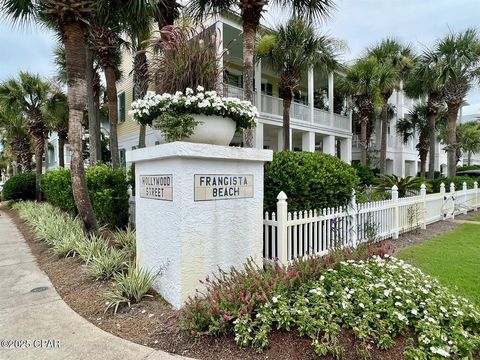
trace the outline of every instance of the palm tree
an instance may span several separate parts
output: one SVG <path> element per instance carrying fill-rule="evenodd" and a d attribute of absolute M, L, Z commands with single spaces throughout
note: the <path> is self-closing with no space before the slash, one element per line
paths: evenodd
<path fill-rule="evenodd" d="M 387 128 L 390 118 L 388 115 L 388 101 L 394 90 L 399 90 L 402 86 L 402 82 L 406 77 L 413 64 L 413 56 L 411 48 L 394 39 L 386 38 L 372 48 L 367 50 L 367 55 L 376 59 L 378 63 L 384 65 L 384 70 L 379 80 L 380 92 L 383 102 L 382 108 L 380 157 L 379 164 L 380 172 L 385 173 L 386 169 Z"/>
<path fill-rule="evenodd" d="M 360 140 L 361 162 L 363 165 L 367 165 L 367 153 L 371 131 L 369 131 L 369 125 L 374 114 L 375 104 L 378 100 L 380 96 L 380 80 L 385 72 L 390 71 L 380 64 L 375 58 L 371 57 L 358 60 L 355 64 L 348 69 L 345 76 L 339 79 L 338 88 L 347 95 L 352 96 L 355 106 L 359 114 L 360 128 Z"/>
<path fill-rule="evenodd" d="M 189 10 L 195 17 L 200 18 L 209 13 L 217 13 L 234 8 L 238 9 L 242 19 L 243 33 L 243 76 L 244 100 L 252 102 L 253 98 L 254 64 L 255 45 L 256 35 L 263 13 L 268 5 L 272 4 L 277 5 L 291 9 L 291 13 L 296 16 L 305 18 L 310 21 L 328 16 L 330 12 L 335 6 L 333 0 L 317 0 L 305 1 L 275 0 L 271 2 L 262 0 L 242 0 L 235 2 L 228 0 L 213 1 L 209 0 L 194 0 L 189 3 Z M 253 130 L 249 129 L 244 129 L 244 145 L 247 147 L 253 147 Z M 258 88 L 257 91 L 260 91 L 260 84 L 257 84 Z"/>
<path fill-rule="evenodd" d="M 58 162 L 60 167 L 65 167 L 64 158 L 65 160 L 64 149 L 68 136 L 68 119 L 69 113 L 67 96 L 59 89 L 55 89 L 49 97 L 45 105 L 44 110 L 45 117 L 47 120 L 51 129 L 57 132 L 58 138 Z"/>
<path fill-rule="evenodd" d="M 119 16 L 124 16 L 120 13 L 121 9 L 109 8 L 107 12 L 98 12 L 91 18 L 89 29 L 89 39 L 90 45 L 97 55 L 105 76 L 108 105 L 108 115 L 110 131 L 110 146 L 112 165 L 113 169 L 118 169 L 120 165 L 117 128 L 118 118 L 118 104 L 116 83 L 119 78 L 120 51 L 122 46 L 127 45 L 120 35 L 125 28 L 117 16 L 112 16 L 111 12 L 115 13 Z"/>
<path fill-rule="evenodd" d="M 286 25 L 279 26 L 275 34 L 266 35 L 261 38 L 257 45 L 257 56 L 280 75 L 279 92 L 283 102 L 284 150 L 290 150 L 290 106 L 295 93 L 297 92 L 301 77 L 309 66 L 316 66 L 328 70 L 332 70 L 338 66 L 336 58 L 334 42 L 329 38 L 325 36 L 317 36 L 312 25 L 306 24 L 298 18 L 291 18 Z"/>
<path fill-rule="evenodd" d="M 480 151 L 480 128 L 478 122 L 470 122 L 466 123 L 462 123 L 457 125 L 456 130 L 456 136 L 457 144 L 455 154 L 455 164 L 458 164 L 462 157 L 462 153 L 467 153 L 468 165 L 470 165 L 471 158 L 471 154 L 475 153 Z M 439 138 L 442 142 L 446 143 L 448 140 L 448 127 L 446 119 L 439 123 Z"/>
<path fill-rule="evenodd" d="M 419 155 L 420 161 L 420 176 L 425 177 L 427 155 L 430 149 L 430 126 L 428 116 L 428 107 L 425 105 L 417 105 L 409 113 L 406 118 L 397 120 L 396 129 L 397 133 L 402 139 L 405 144 L 416 136 L 418 136 L 418 142 L 416 145 Z"/>
<path fill-rule="evenodd" d="M 72 0 L 60 0 L 56 1 L 44 0 L 3 0 L 1 9 L 13 22 L 23 22 L 32 20 L 36 22 L 47 21 L 57 28 L 65 48 L 66 72 L 68 92 L 69 118 L 69 139 L 71 150 L 71 172 L 73 193 L 77 209 L 87 231 L 96 230 L 97 225 L 87 188 L 83 162 L 82 139 L 82 118 L 86 103 L 86 39 L 85 34 L 88 21 L 95 8 L 96 2 L 92 0 L 87 0 L 80 2 Z"/>
<path fill-rule="evenodd" d="M 424 179 L 419 177 L 407 176 L 403 178 L 393 175 L 379 174 L 375 181 L 375 190 L 381 192 L 390 191 L 394 185 L 398 187 L 398 193 L 399 197 L 402 197 L 416 195 L 420 189 L 421 185 L 424 183 Z M 426 190 L 430 192 L 432 187 L 430 183 L 426 182 Z"/>
<path fill-rule="evenodd" d="M 19 167 L 25 171 L 31 171 L 31 166 L 33 154 L 31 148 L 30 136 L 26 127 L 26 122 L 22 114 L 17 109 L 0 107 L 0 127 L 4 150 L 7 145 L 10 149 L 12 160 L 13 175 L 17 175 Z"/>
<path fill-rule="evenodd" d="M 5 82 L 0 85 L 0 102 L 4 108 L 17 109 L 26 116 L 28 126 L 28 130 L 31 135 L 34 142 L 36 173 L 36 179 L 35 196 L 37 201 L 41 201 L 41 196 L 40 185 L 42 173 L 42 160 L 44 152 L 45 140 L 48 134 L 48 129 L 42 112 L 42 108 L 47 100 L 50 87 L 49 83 L 43 81 L 38 75 L 34 75 L 26 72 L 20 72 L 18 79 L 13 78 Z"/>
<path fill-rule="evenodd" d="M 442 94 L 448 109 L 448 136 L 447 149 L 448 153 L 447 170 L 449 177 L 454 177 L 456 172 L 456 152 L 457 147 L 456 132 L 457 119 L 459 110 L 463 103 L 468 92 L 474 83 L 480 76 L 480 39 L 475 29 L 469 29 L 464 32 L 455 34 L 451 33 L 439 41 L 433 50 L 426 55 L 427 63 L 438 68 L 436 74 L 439 83 L 443 85 L 442 90 Z"/>
<path fill-rule="evenodd" d="M 436 128 L 439 112 L 443 104 L 443 87 L 439 80 L 438 67 L 429 62 L 430 56 L 427 51 L 417 58 L 414 67 L 407 78 L 405 84 L 405 91 L 408 96 L 412 98 L 418 98 L 427 97 L 426 104 L 427 118 L 429 125 L 429 142 L 430 146 L 429 151 L 429 163 L 428 176 L 430 180 L 434 180 L 435 166 L 435 157 L 437 153 L 437 149 Z"/>

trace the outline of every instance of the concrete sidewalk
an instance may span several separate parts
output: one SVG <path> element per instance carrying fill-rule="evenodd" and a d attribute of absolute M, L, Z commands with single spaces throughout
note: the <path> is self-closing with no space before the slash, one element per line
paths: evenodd
<path fill-rule="evenodd" d="M 27 360 L 32 359 L 64 360 L 68 359 L 135 360 L 178 360 L 186 358 L 151 349 L 120 338 L 99 329 L 72 310 L 60 297 L 47 276 L 38 266 L 35 259 L 21 234 L 6 214 L 0 211 L 0 360 Z M 32 289 L 47 287 L 44 291 L 32 292 Z M 22 345 L 30 348 L 15 348 Z M 17 340 L 16 344 L 11 342 Z"/>

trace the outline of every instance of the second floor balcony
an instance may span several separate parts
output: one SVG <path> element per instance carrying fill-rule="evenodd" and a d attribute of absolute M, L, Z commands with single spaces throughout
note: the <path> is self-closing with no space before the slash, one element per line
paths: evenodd
<path fill-rule="evenodd" d="M 294 100 L 291 105 L 290 112 L 291 122 L 302 125 L 308 125 L 332 131 L 351 132 L 351 122 L 348 116 L 343 115 L 306 105 Z M 275 121 L 282 122 L 283 118 L 283 100 L 279 97 L 274 96 L 261 93 L 259 97 L 257 92 L 254 92 L 254 97 L 253 102 L 260 114 L 261 118 Z M 243 100 L 243 88 L 227 84 L 223 85 L 224 96 L 236 97 Z"/>

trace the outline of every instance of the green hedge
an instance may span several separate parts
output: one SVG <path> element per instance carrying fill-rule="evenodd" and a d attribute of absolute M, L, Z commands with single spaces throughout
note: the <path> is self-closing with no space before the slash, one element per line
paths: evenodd
<path fill-rule="evenodd" d="M 35 183 L 36 177 L 35 173 L 23 173 L 18 175 L 17 175 L 10 178 L 5 182 L 2 193 L 2 200 L 35 200 Z"/>
<path fill-rule="evenodd" d="M 443 178 L 435 179 L 432 183 L 433 188 L 433 192 L 436 193 L 440 191 L 440 186 L 442 182 L 446 185 L 445 186 L 446 192 L 448 192 L 450 188 L 450 184 L 453 182 L 455 185 L 455 189 L 460 191 L 463 187 L 463 182 L 466 182 L 467 184 L 468 189 L 472 189 L 474 186 L 474 181 L 479 181 L 474 178 L 466 176 L 456 176 L 458 177 L 448 178 Z"/>
<path fill-rule="evenodd" d="M 265 183 L 264 206 L 265 211 L 276 211 L 277 196 L 280 191 L 284 191 L 288 198 L 288 211 L 299 211 L 346 205 L 351 198 L 352 190 L 360 183 L 355 168 L 333 156 L 321 153 L 299 152 L 283 151 L 274 154 L 273 161 L 265 166 Z"/>
<path fill-rule="evenodd" d="M 466 165 L 465 166 L 457 167 L 457 172 L 459 171 L 476 170 L 480 170 L 480 165 L 469 165 L 471 166 Z"/>
<path fill-rule="evenodd" d="M 94 210 L 98 222 L 103 225 L 107 225 L 113 227 L 124 227 L 128 222 L 128 198 L 126 174 L 124 170 L 114 170 L 106 165 L 96 165 L 86 169 L 86 173 L 87 185 Z M 72 214 L 76 214 L 76 208 L 73 197 L 70 174 L 70 169 L 58 169 L 47 172 L 42 179 L 42 190 L 47 201 Z"/>

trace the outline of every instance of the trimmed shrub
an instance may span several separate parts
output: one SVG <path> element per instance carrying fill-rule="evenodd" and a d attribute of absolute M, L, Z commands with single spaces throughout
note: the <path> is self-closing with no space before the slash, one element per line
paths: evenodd
<path fill-rule="evenodd" d="M 41 185 L 44 196 L 47 201 L 52 204 L 71 214 L 76 214 L 76 208 L 72 192 L 71 177 L 70 169 L 63 168 L 59 168 L 54 170 L 49 171 L 43 176 Z"/>
<path fill-rule="evenodd" d="M 368 166 L 357 163 L 352 165 L 356 172 L 360 180 L 360 184 L 366 186 L 373 184 L 375 177 L 375 172 Z"/>
<path fill-rule="evenodd" d="M 128 186 L 126 176 L 124 170 L 114 170 L 110 167 L 106 165 L 95 165 L 86 170 L 87 185 L 95 214 L 99 223 L 113 227 L 124 227 L 128 222 L 128 194 L 127 190 Z M 42 189 L 45 195 L 46 200 L 56 206 L 72 214 L 76 214 L 77 212 L 73 196 L 71 181 L 71 174 L 69 169 L 57 169 L 48 172 L 43 178 L 42 183 Z"/>
<path fill-rule="evenodd" d="M 284 191 L 288 197 L 289 211 L 299 211 L 341 206 L 347 204 L 351 197 L 352 191 L 359 183 L 359 178 L 354 168 L 348 164 L 333 156 L 321 153 L 299 152 L 284 151 L 275 153 L 272 162 L 265 166 L 265 183 L 264 205 L 265 211 L 276 211 L 277 196 L 280 191 Z"/>
<path fill-rule="evenodd" d="M 476 170 L 480 170 L 480 165 L 469 165 L 471 166 L 466 165 L 464 166 L 457 167 L 457 172 L 459 171 Z"/>
<path fill-rule="evenodd" d="M 35 200 L 35 183 L 36 175 L 33 173 L 23 173 L 12 177 L 6 181 L 3 188 L 2 195 L 3 200 Z"/>
<path fill-rule="evenodd" d="M 471 177 L 465 176 L 456 176 L 458 177 L 448 178 L 442 178 L 436 179 L 432 182 L 433 190 L 434 193 L 440 192 L 440 186 L 442 182 L 446 185 L 445 186 L 446 192 L 448 192 L 450 188 L 450 184 L 453 182 L 455 186 L 456 191 L 461 190 L 463 187 L 463 182 L 466 182 L 467 184 L 468 189 L 472 189 L 474 185 L 474 182 L 477 181 L 476 179 Z"/>

